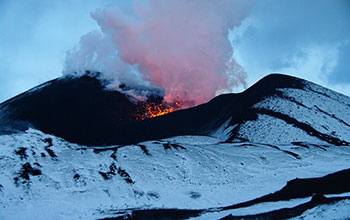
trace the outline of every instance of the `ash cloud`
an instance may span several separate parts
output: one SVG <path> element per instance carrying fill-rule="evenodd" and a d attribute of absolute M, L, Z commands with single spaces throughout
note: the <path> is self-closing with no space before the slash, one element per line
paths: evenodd
<path fill-rule="evenodd" d="M 123 83 L 130 88 L 140 87 L 142 96 L 144 88 L 152 88 L 145 92 L 161 89 L 157 80 L 152 80 L 145 65 L 136 62 L 131 64 L 121 58 L 123 54 L 116 42 L 115 35 L 121 42 L 121 33 L 133 33 L 132 37 L 143 29 L 140 39 L 154 41 L 152 29 L 161 30 L 163 18 L 153 5 L 163 3 L 158 1 L 104 0 L 78 0 L 70 1 L 52 0 L 48 1 L 30 0 L 22 1 L 2 0 L 0 10 L 0 84 L 0 102 L 48 80 L 61 76 L 62 66 L 65 61 L 65 74 L 87 70 L 97 70 L 105 73 L 103 77 L 111 80 L 110 87 L 116 89 Z M 180 37 L 178 41 L 173 40 L 178 50 L 192 42 L 199 47 L 203 37 L 186 37 L 189 41 L 180 41 L 186 34 L 186 27 L 208 27 L 206 36 L 212 36 L 219 40 L 206 40 L 206 42 L 221 46 L 219 55 L 228 59 L 227 52 L 233 53 L 235 60 L 232 64 L 241 64 L 248 76 L 246 80 L 249 86 L 268 73 L 275 72 L 290 74 L 310 80 L 350 96 L 349 58 L 350 54 L 350 1 L 346 0 L 275 0 L 248 2 L 246 0 L 234 1 L 183 0 L 173 1 L 164 0 L 168 6 L 162 6 L 161 9 L 171 11 L 166 16 L 173 16 L 175 20 L 172 25 L 177 24 L 179 20 L 174 13 L 179 11 L 180 18 L 189 23 L 182 27 L 172 27 L 172 35 Z M 210 76 L 218 75 L 217 94 L 222 91 L 221 87 L 230 88 L 230 84 L 222 81 L 228 77 L 221 70 Z M 221 27 L 214 26 L 214 22 L 197 25 L 197 20 L 208 20 L 216 15 L 219 19 Z M 182 12 L 179 8 L 183 2 L 202 4 L 195 9 L 190 7 Z M 206 74 L 194 74 L 190 73 L 183 82 L 196 81 L 196 77 L 202 80 Z M 154 57 L 160 49 L 165 50 L 161 43 L 159 48 L 155 47 L 151 51 L 141 54 L 147 57 Z M 245 74 L 231 71 L 231 76 L 238 85 L 242 84 L 237 75 L 245 79 Z M 232 48 L 225 43 L 227 26 L 231 29 L 230 36 Z M 213 57 L 197 52 L 201 57 L 212 63 Z M 165 66 L 160 60 L 153 65 L 165 71 Z M 139 14 L 138 8 L 145 10 L 152 15 Z M 79 45 L 66 56 L 66 52 L 80 41 Z M 112 23 L 115 16 L 123 20 Z M 161 17 L 159 25 L 152 20 Z M 105 7 L 109 4 L 117 4 L 118 6 Z M 89 15 L 94 11 L 95 20 Z M 209 47 L 205 46 L 199 51 L 209 51 L 204 49 Z M 234 91 L 239 91 L 240 87 L 234 87 Z M 178 54 L 172 50 L 169 55 Z M 207 85 L 204 80 L 203 92 Z M 116 24 L 119 28 L 113 28 L 112 24 Z M 239 65 L 235 65 L 238 70 L 242 70 Z M 135 47 L 144 45 L 138 42 Z M 221 68 L 225 69 L 226 61 Z M 205 92 L 207 98 L 210 92 Z M 118 13 L 112 11 L 117 9 Z M 170 8 L 175 4 L 174 9 Z"/>
<path fill-rule="evenodd" d="M 103 77 L 111 81 L 110 88 L 118 89 L 122 83 L 130 87 L 157 87 L 165 91 L 165 101 L 171 101 L 178 99 L 194 101 L 196 105 L 207 101 L 214 97 L 218 91 L 228 90 L 233 87 L 246 86 L 246 74 L 242 67 L 232 58 L 233 49 L 228 38 L 228 29 L 239 26 L 250 10 L 253 5 L 253 1 L 220 0 L 216 1 L 206 0 L 134 0 L 130 4 L 121 6 L 113 5 L 94 11 L 91 15 L 101 29 L 82 36 L 78 47 L 70 51 L 67 55 L 65 65 L 65 73 L 83 72 L 87 70 L 103 72 Z"/>

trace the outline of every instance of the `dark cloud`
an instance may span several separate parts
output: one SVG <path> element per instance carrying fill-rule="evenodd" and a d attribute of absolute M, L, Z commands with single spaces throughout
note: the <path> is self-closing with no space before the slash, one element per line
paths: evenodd
<path fill-rule="evenodd" d="M 329 74 L 329 80 L 331 83 L 340 84 L 350 84 L 350 42 L 349 42 L 341 47 L 339 50 L 338 59 L 338 63 L 330 76 Z"/>
<path fill-rule="evenodd" d="M 251 78 L 259 78 L 270 72 L 284 72 L 312 80 L 322 84 L 346 82 L 350 83 L 349 70 L 347 63 L 350 59 L 349 49 L 350 35 L 350 1 L 344 0 L 326 1 L 328 0 L 296 0 L 292 1 L 280 0 L 273 0 L 269 1 L 260 1 L 252 12 L 249 18 L 238 28 L 233 30 L 232 39 L 232 43 L 236 50 L 235 54 Z"/>

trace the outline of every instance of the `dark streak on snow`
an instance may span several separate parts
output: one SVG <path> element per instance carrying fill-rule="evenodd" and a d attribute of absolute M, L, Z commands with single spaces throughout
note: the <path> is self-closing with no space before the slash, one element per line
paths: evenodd
<path fill-rule="evenodd" d="M 109 167 L 109 171 L 106 172 L 100 171 L 99 170 L 99 174 L 106 180 L 111 179 L 113 175 L 114 177 L 116 174 L 115 172 L 117 168 L 115 164 L 113 162 Z"/>
<path fill-rule="evenodd" d="M 292 144 L 298 146 L 309 149 L 310 148 L 306 143 L 300 142 L 292 142 Z"/>
<path fill-rule="evenodd" d="M 19 178 L 22 178 L 24 181 L 21 183 L 25 183 L 30 180 L 30 175 L 35 176 L 41 175 L 42 173 L 40 169 L 33 168 L 30 163 L 26 163 L 24 164 L 23 164 L 21 169 L 19 173 L 18 172 L 18 177 L 15 177 L 14 180 L 16 185 L 18 185 Z"/>
<path fill-rule="evenodd" d="M 76 173 L 73 177 L 75 179 L 79 179 L 80 177 L 80 175 Z"/>
<path fill-rule="evenodd" d="M 54 158 L 58 157 L 57 156 L 52 149 L 49 148 L 52 146 L 53 146 L 52 141 L 52 139 L 51 138 L 48 138 L 44 139 L 44 142 L 48 144 L 45 148 L 45 149 L 49 155 L 50 157 Z"/>
<path fill-rule="evenodd" d="M 16 152 L 15 150 L 15 154 L 19 155 L 21 160 L 26 159 L 28 155 L 26 153 L 27 148 L 23 147 L 19 148 Z"/>
<path fill-rule="evenodd" d="M 145 155 L 150 156 L 151 156 L 150 152 L 149 151 L 145 145 L 140 144 L 136 145 L 139 146 Z"/>
<path fill-rule="evenodd" d="M 117 160 L 117 149 L 115 150 L 114 151 L 110 156 L 112 159 Z"/>
<path fill-rule="evenodd" d="M 299 205 L 291 208 L 285 208 L 255 215 L 241 216 L 234 216 L 230 215 L 223 218 L 223 220 L 240 219 L 284 219 L 298 216 L 307 210 L 321 204 L 327 204 L 346 199 L 350 199 L 350 197 L 342 197 L 326 198 L 323 194 L 338 194 L 346 192 L 350 192 L 350 169 L 347 169 L 321 177 L 316 178 L 296 179 L 290 181 L 280 190 L 274 193 L 269 194 L 253 200 L 229 206 L 207 209 L 194 210 L 188 209 L 143 209 L 110 210 L 117 217 L 105 218 L 102 220 L 119 220 L 128 219 L 132 220 L 151 219 L 178 220 L 183 219 L 187 219 L 191 217 L 196 217 L 209 212 L 218 212 L 226 210 L 231 210 L 250 206 L 266 202 L 271 202 L 286 201 L 290 199 L 312 197 L 311 201 Z"/>
<path fill-rule="evenodd" d="M 294 157 L 295 157 L 295 158 L 300 160 L 301 159 L 300 155 L 297 154 L 293 152 L 285 150 L 281 150 L 284 152 Z"/>
<path fill-rule="evenodd" d="M 101 152 L 112 150 L 112 151 L 116 151 L 120 148 L 126 146 L 124 145 L 119 145 L 121 146 L 109 147 L 103 147 L 93 148 L 93 152 L 97 154 Z"/>
<path fill-rule="evenodd" d="M 100 220 L 145 220 L 143 219 L 152 220 L 179 220 L 188 219 L 192 217 L 197 217 L 203 214 L 213 212 L 217 212 L 221 210 L 215 209 L 189 210 L 179 209 L 156 209 L 134 210 L 130 209 L 116 212 L 114 213 L 119 217 L 114 217 L 104 218 Z M 327 198 L 322 195 L 315 194 L 310 201 L 291 208 L 284 208 L 264 213 L 253 215 L 239 216 L 235 216 L 229 215 L 219 220 L 254 220 L 258 219 L 263 220 L 286 219 L 299 216 L 300 215 L 307 210 L 308 210 L 322 204 L 328 204 L 336 202 L 347 199 L 350 199 L 350 197 L 335 197 Z"/>
<path fill-rule="evenodd" d="M 203 213 L 205 211 L 201 210 L 192 210 L 170 209 L 150 209 L 148 210 L 127 210 L 127 212 L 123 212 L 119 213 L 120 217 L 105 218 L 102 220 L 126 220 L 124 219 L 133 220 L 146 220 L 144 219 L 151 220 L 180 220 L 187 219 L 191 217 L 196 217 Z"/>
<path fill-rule="evenodd" d="M 256 204 L 264 202 L 271 202 L 283 200 L 287 200 L 299 198 L 303 198 L 311 196 L 314 194 L 337 194 L 346 192 L 350 192 L 350 169 L 347 169 L 321 177 L 317 178 L 294 179 L 288 182 L 282 189 L 274 193 L 269 194 L 256 199 L 226 207 L 222 208 L 225 210 L 246 207 Z"/>
<path fill-rule="evenodd" d="M 54 151 L 47 147 L 45 149 L 49 155 L 53 158 L 57 157 L 57 156 L 54 152 Z"/>
<path fill-rule="evenodd" d="M 307 109 L 311 110 L 310 108 L 306 106 L 302 103 L 298 101 L 291 97 L 285 95 L 281 92 L 277 92 L 278 96 L 289 101 L 294 103 Z"/>
<path fill-rule="evenodd" d="M 342 123 L 347 126 L 350 127 L 350 125 L 343 120 L 337 117 L 333 114 L 331 114 L 323 110 L 316 106 L 313 107 L 317 108 L 317 110 L 323 113 L 324 114 L 325 114 L 330 117 L 340 122 L 341 123 Z"/>
<path fill-rule="evenodd" d="M 53 146 L 52 141 L 52 139 L 51 138 L 48 138 L 44 139 L 44 142 L 49 144 L 48 145 L 47 147 L 49 147 Z"/>
<path fill-rule="evenodd" d="M 287 150 L 283 150 L 281 149 L 277 146 L 269 144 L 261 144 L 263 145 L 271 147 L 277 150 L 281 151 L 290 155 L 294 157 L 295 157 L 295 158 L 300 160 L 301 158 L 299 154 L 298 156 L 298 154 Z"/>
<path fill-rule="evenodd" d="M 310 145 L 311 146 L 321 149 L 325 151 L 327 151 L 326 147 L 328 146 L 322 146 L 314 144 L 312 144 L 301 142 L 292 142 L 292 144 L 298 146 L 303 147 L 309 149 L 310 149 Z"/>
<path fill-rule="evenodd" d="M 134 182 L 131 178 L 129 174 L 123 169 L 122 169 L 119 167 L 117 171 L 118 174 L 128 183 L 133 184 Z"/>
<path fill-rule="evenodd" d="M 186 150 L 186 148 L 178 144 L 167 143 L 163 143 L 164 150 L 167 150 L 173 148 L 177 150 L 180 149 Z"/>
<path fill-rule="evenodd" d="M 328 204 L 347 199 L 350 199 L 350 197 L 339 197 L 327 198 L 322 195 L 315 194 L 309 202 L 304 203 L 294 207 L 288 208 L 284 208 L 264 213 L 257 214 L 253 215 L 239 216 L 235 216 L 229 215 L 225 217 L 220 219 L 221 220 L 242 220 L 240 219 L 249 220 L 253 220 L 257 219 L 264 220 L 283 219 L 287 219 L 299 216 L 306 211 L 315 207 L 319 205 L 326 204 Z"/>
<path fill-rule="evenodd" d="M 257 109 L 256 108 L 257 113 L 268 115 L 282 120 L 289 124 L 291 124 L 296 127 L 304 131 L 309 134 L 309 135 L 314 136 L 324 141 L 337 146 L 349 146 L 350 144 L 350 143 L 332 136 L 320 132 L 315 129 L 311 126 L 305 123 L 301 122 L 300 122 L 294 118 L 293 118 L 288 115 L 278 112 L 261 108 Z"/>
<path fill-rule="evenodd" d="M 117 167 L 113 162 L 109 167 L 109 171 L 105 172 L 101 171 L 99 171 L 99 173 L 105 180 L 109 180 L 110 179 L 114 176 L 116 175 L 116 173 L 120 175 L 127 183 L 133 184 L 134 182 L 131 178 L 129 174 L 123 169 L 119 167 L 117 169 Z"/>

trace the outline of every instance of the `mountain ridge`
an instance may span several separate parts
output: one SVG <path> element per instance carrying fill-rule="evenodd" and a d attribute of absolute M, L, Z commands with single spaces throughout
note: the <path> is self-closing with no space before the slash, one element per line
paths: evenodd
<path fill-rule="evenodd" d="M 225 124 L 227 128 L 234 126 L 227 140 L 232 141 L 236 139 L 253 139 L 240 134 L 242 125 L 258 120 L 259 115 L 266 115 L 283 121 L 325 142 L 337 145 L 349 145 L 349 140 L 319 131 L 307 123 L 300 122 L 287 114 L 275 112 L 270 109 L 253 107 L 272 96 L 288 101 L 288 105 L 295 104 L 303 108 L 308 108 L 293 96 L 289 96 L 283 93 L 283 89 L 306 91 L 314 96 L 320 94 L 307 89 L 312 83 L 295 77 L 279 74 L 271 74 L 258 81 L 242 93 L 220 95 L 208 102 L 195 107 L 174 112 L 158 117 L 137 121 L 130 119 L 136 110 L 136 105 L 125 95 L 117 91 L 106 90 L 103 84 L 95 77 L 84 75 L 77 78 L 60 78 L 50 81 L 0 104 L 0 112 L 11 112 L 6 115 L 9 124 L 19 124 L 18 129 L 22 130 L 33 127 L 48 133 L 64 138 L 69 141 L 82 144 L 95 145 L 128 144 L 154 139 L 159 139 L 182 135 L 207 135 L 211 134 Z M 349 118 L 338 119 L 346 126 L 350 125 Z M 327 117 L 336 117 L 333 113 L 329 113 Z M 1 121 L 6 121 L 3 116 Z M 344 105 L 350 106 L 350 102 Z"/>
<path fill-rule="evenodd" d="M 95 77 L 86 76 L 56 79 L 26 92 L 0 104 L 0 181 L 0 219 L 161 219 L 225 219 L 288 218 L 323 219 L 336 218 L 343 219 L 349 217 L 350 193 L 349 177 L 350 139 L 350 98 L 310 82 L 290 76 L 275 74 L 266 77 L 242 93 L 221 95 L 204 104 L 158 117 L 137 121 L 128 118 L 135 110 L 136 104 L 122 93 L 106 90 L 103 84 Z"/>

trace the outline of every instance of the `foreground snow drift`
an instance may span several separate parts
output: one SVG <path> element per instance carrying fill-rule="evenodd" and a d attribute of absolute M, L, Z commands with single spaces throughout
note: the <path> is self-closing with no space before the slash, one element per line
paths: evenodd
<path fill-rule="evenodd" d="M 135 209 L 169 208 L 184 209 L 204 209 L 228 206 L 257 198 L 279 190 L 285 186 L 288 181 L 297 178 L 310 178 L 319 177 L 349 168 L 350 156 L 350 147 L 301 143 L 278 145 L 272 145 L 247 142 L 233 143 L 223 142 L 219 139 L 203 136 L 181 136 L 167 139 L 144 142 L 134 145 L 99 147 L 88 147 L 69 143 L 61 139 L 30 129 L 23 133 L 0 136 L 0 201 L 1 205 L 0 216 L 5 219 L 75 219 L 79 218 L 90 219 L 106 218 L 115 216 L 116 210 Z M 305 200 L 296 201 L 274 202 L 266 205 L 266 210 L 284 208 Z M 252 214 L 251 209 L 239 211 L 240 215 Z M 347 202 L 340 202 L 339 208 Z"/>

